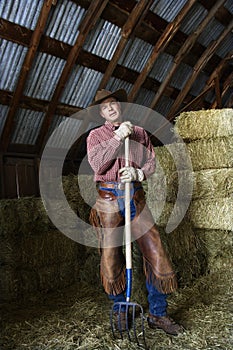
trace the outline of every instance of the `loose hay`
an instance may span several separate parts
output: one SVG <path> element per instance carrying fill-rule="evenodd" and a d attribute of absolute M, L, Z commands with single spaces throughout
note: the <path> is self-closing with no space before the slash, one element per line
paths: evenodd
<path fill-rule="evenodd" d="M 109 319 L 110 303 L 102 291 L 96 290 L 95 285 L 82 283 L 66 290 L 51 294 L 34 304 L 30 301 L 21 308 L 17 305 L 2 306 L 2 334 L 0 342 L 1 350 L 21 350 L 25 349 L 37 350 L 50 349 L 63 350 L 111 350 L 126 349 L 137 350 L 137 346 L 126 339 L 122 341 L 113 339 L 110 328 Z M 231 287 L 232 281 L 232 274 L 227 270 L 222 270 L 217 273 L 204 276 L 191 286 L 181 289 L 169 298 L 169 313 L 186 327 L 185 333 L 177 337 L 171 337 L 158 330 L 150 330 L 145 322 L 147 344 L 151 350 L 179 349 L 196 350 L 214 350 L 218 349 L 225 350 L 231 350 L 233 343 L 233 339 L 230 327 L 232 320 L 232 316 L 229 309 L 232 299 Z M 147 309 L 143 310 L 147 313 Z"/>
<path fill-rule="evenodd" d="M 218 109 L 204 110 L 184 112 L 177 117 L 175 121 L 174 131 L 178 134 L 185 140 L 193 140 L 205 138 L 212 138 L 233 135 L 233 109 Z"/>

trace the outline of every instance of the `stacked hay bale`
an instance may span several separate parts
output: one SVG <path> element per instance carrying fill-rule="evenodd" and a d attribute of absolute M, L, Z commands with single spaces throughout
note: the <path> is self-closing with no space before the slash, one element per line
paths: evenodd
<path fill-rule="evenodd" d="M 232 199 L 233 187 L 233 109 L 228 109 L 217 110 L 195 111 L 182 113 L 176 120 L 174 130 L 185 142 L 186 153 L 182 151 L 184 144 L 179 139 L 176 143 L 155 148 L 158 164 L 157 170 L 148 182 L 148 199 L 149 205 L 166 242 L 182 282 L 189 282 L 194 277 L 208 271 L 211 272 L 230 265 L 232 256 L 233 203 Z M 170 234 L 163 232 L 175 207 L 178 218 L 184 202 L 190 201 L 186 213 L 178 227 Z M 190 157 L 191 168 L 183 165 L 188 163 L 183 158 Z M 179 199 L 177 202 L 178 189 L 179 187 Z M 190 274 L 186 271 L 190 267 Z"/>
<path fill-rule="evenodd" d="M 50 220 L 46 212 L 41 199 L 32 197 L 23 197 L 25 198 L 0 200 L 0 219 L 1 223 L 0 230 L 0 301 L 8 301 L 22 298 L 26 298 L 30 295 L 35 295 L 38 291 L 38 297 L 41 292 L 47 292 L 56 289 L 63 288 L 78 281 L 85 268 L 85 257 L 90 255 L 87 251 L 86 247 L 66 237 L 63 233 L 59 232 Z M 89 207 L 84 201 L 79 191 L 74 177 L 71 176 L 64 179 L 63 188 L 70 206 L 84 221 L 88 221 L 89 211 Z M 62 207 L 57 209 L 59 213 L 64 209 Z"/>

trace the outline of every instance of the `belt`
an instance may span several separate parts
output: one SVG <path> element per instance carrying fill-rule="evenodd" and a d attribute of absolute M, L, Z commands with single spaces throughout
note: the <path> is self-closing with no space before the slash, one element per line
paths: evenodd
<path fill-rule="evenodd" d="M 98 189 L 100 187 L 107 188 L 123 190 L 125 189 L 125 183 L 121 183 L 117 182 L 113 183 L 112 181 L 111 183 L 105 182 L 98 182 L 97 185 Z M 137 188 L 143 187 L 142 186 L 141 182 L 133 182 L 130 184 L 132 189 L 132 187 Z"/>

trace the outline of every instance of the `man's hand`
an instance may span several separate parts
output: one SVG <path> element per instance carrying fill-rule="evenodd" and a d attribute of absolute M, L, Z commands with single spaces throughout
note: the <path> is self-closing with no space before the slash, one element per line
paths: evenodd
<path fill-rule="evenodd" d="M 118 129 L 113 132 L 122 140 L 122 141 L 131 134 L 133 130 L 133 126 L 130 121 L 126 121 L 126 122 L 121 123 Z"/>
<path fill-rule="evenodd" d="M 140 182 L 144 180 L 144 174 L 142 170 L 141 169 L 137 169 L 133 167 L 124 167 L 119 170 L 121 182 L 126 183 L 124 182 L 138 181 Z"/>

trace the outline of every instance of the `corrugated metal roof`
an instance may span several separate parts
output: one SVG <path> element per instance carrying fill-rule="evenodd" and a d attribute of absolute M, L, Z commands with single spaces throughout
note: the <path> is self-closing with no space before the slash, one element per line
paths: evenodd
<path fill-rule="evenodd" d="M 12 136 L 11 141 L 13 143 L 22 144 L 26 144 L 35 145 L 43 120 L 45 114 L 41 112 L 22 109 L 19 109 L 15 117 L 15 125 L 14 132 Z"/>
<path fill-rule="evenodd" d="M 79 106 L 85 108 L 89 105 L 94 98 L 95 92 L 100 82 L 103 75 L 102 73 L 82 66 L 75 66 L 73 69 L 71 74 L 67 82 L 64 90 L 61 97 L 61 102 L 72 105 Z"/>
<path fill-rule="evenodd" d="M 197 41 L 206 47 L 213 41 L 217 39 L 223 31 L 225 29 L 223 25 L 220 23 L 214 18 L 212 18 L 210 22 L 207 25 L 199 37 Z"/>
<path fill-rule="evenodd" d="M 33 2 L 26 0 L 10 0 L 6 1 L 0 1 L 0 17 L 12 22 L 28 28 L 32 30 L 35 29 L 38 18 L 40 14 L 41 9 L 43 5 L 43 1 L 39 0 L 34 0 Z"/>
<path fill-rule="evenodd" d="M 190 90 L 190 93 L 194 95 L 194 96 L 198 96 L 202 91 L 205 86 L 206 82 L 208 78 L 208 77 L 204 72 L 200 72 L 198 76 L 198 79 L 195 80 Z"/>
<path fill-rule="evenodd" d="M 6 40 L 0 40 L 0 53 L 1 51 L 0 60 L 0 77 L 1 75 L 0 84 L 0 89 L 12 91 L 14 90 L 19 77 L 23 62 L 28 49 L 24 47 Z"/>
<path fill-rule="evenodd" d="M 186 34 L 188 35 L 192 33 L 199 25 L 201 23 L 208 13 L 208 12 L 201 4 L 197 3 L 195 3 L 189 11 L 183 20 L 181 24 L 180 29 L 182 31 Z"/>
<path fill-rule="evenodd" d="M 142 70 L 153 50 L 153 46 L 138 38 L 130 38 L 119 60 L 119 64 L 139 72 Z"/>
<path fill-rule="evenodd" d="M 160 82 L 162 82 L 166 76 L 172 64 L 173 60 L 173 56 L 170 55 L 166 53 L 162 52 L 163 53 L 160 53 L 150 73 L 149 74 L 150 77 L 155 79 L 159 81 Z"/>
<path fill-rule="evenodd" d="M 66 61 L 57 57 L 44 53 L 38 52 L 35 58 L 23 93 L 30 97 L 50 101 L 65 65 Z M 79 6 L 72 0 L 58 0 L 56 5 L 52 7 L 44 34 L 67 44 L 73 45 L 78 36 L 80 24 L 86 14 L 86 10 Z M 59 102 L 69 105 L 86 108 L 92 101 L 103 76 L 103 73 L 81 66 L 76 65 L 72 70 Z M 83 49 L 107 60 L 111 60 L 121 37 L 121 28 L 101 18 L 87 37 Z M 0 89 L 13 92 L 16 86 L 25 56 L 28 48 L 6 40 L 1 40 L 0 71 Z M 0 0 L 0 17 L 17 24 L 34 30 L 44 1 L 39 0 Z M 11 141 L 15 143 L 35 144 L 45 113 L 20 109 L 16 116 L 16 127 Z M 140 73 L 144 67 L 153 49 L 152 45 L 138 38 L 130 38 L 118 63 Z M 170 23 L 174 19 L 188 0 L 155 0 L 150 9 Z M 196 29 L 208 12 L 200 3 L 195 3 L 182 22 L 181 30 L 188 35 Z M 173 62 L 173 57 L 164 52 L 159 55 L 149 76 L 160 82 L 164 80 Z M 200 36 L 198 41 L 205 46 L 217 39 L 225 27 L 213 18 Z M 193 68 L 184 64 L 180 64 L 170 84 L 179 90 L 183 87 Z M 111 76 L 106 88 L 113 91 L 123 87 L 129 94 L 133 84 Z M 154 92 L 141 88 L 135 102 L 148 107 L 155 96 Z M 232 49 L 233 33 L 230 33 L 223 41 L 216 53 L 222 58 Z M 163 95 L 156 106 L 156 110 L 163 115 L 167 115 L 174 101 Z M 190 93 L 196 96 L 201 92 L 208 77 L 201 71 L 192 87 Z M 8 107 L 0 104 L 0 134 L 3 129 Z M 63 116 L 55 116 L 49 131 L 50 133 L 67 118 Z M 233 0 L 227 0 L 224 6 L 233 14 Z M 207 98 L 214 98 L 210 93 Z M 75 121 L 76 126 L 81 122 Z M 59 140 L 64 147 L 63 141 Z"/>
<path fill-rule="evenodd" d="M 67 117 L 59 115 L 54 115 L 54 116 L 50 125 L 48 132 L 48 136 L 51 136 L 52 133 L 60 124 L 61 123 L 65 120 L 66 120 Z"/>
<path fill-rule="evenodd" d="M 111 77 L 108 82 L 106 88 L 107 89 L 111 91 L 113 91 L 117 90 L 121 88 L 125 89 L 125 90 L 128 94 L 132 88 L 133 85 L 132 84 L 117 78 Z"/>
<path fill-rule="evenodd" d="M 171 80 L 170 85 L 176 88 L 182 89 L 189 78 L 192 72 L 192 68 L 186 64 L 182 63 L 180 64 L 179 64 Z"/>
<path fill-rule="evenodd" d="M 148 107 L 150 106 L 152 102 L 155 95 L 155 93 L 144 88 L 141 88 L 137 97 L 135 103 Z"/>
<path fill-rule="evenodd" d="M 178 0 L 180 1 L 174 0 L 157 0 L 159 1 L 154 1 L 150 9 L 156 14 L 163 18 L 164 19 L 169 22 L 173 21 L 173 20 L 184 6 L 187 2 L 187 0 Z"/>
<path fill-rule="evenodd" d="M 49 100 L 52 96 L 66 62 L 65 60 L 58 58 L 54 56 L 43 53 L 38 53 L 35 58 L 33 65 L 28 77 L 26 85 L 25 84 L 24 94 L 36 98 L 40 98 L 44 100 Z"/>
<path fill-rule="evenodd" d="M 82 8 L 76 4 L 72 1 L 64 0 L 59 0 L 56 5 L 51 12 L 49 18 L 47 26 L 45 30 L 45 35 L 49 36 L 53 38 L 71 45 L 74 45 L 75 42 L 79 33 L 78 29 L 81 22 L 84 16 L 85 16 L 86 10 Z"/>
<path fill-rule="evenodd" d="M 81 126 L 82 122 L 83 121 L 71 117 L 62 119 L 57 127 L 56 130 L 54 128 L 54 132 L 48 140 L 46 146 L 57 148 L 70 149 L 71 144 L 76 141 L 80 126 Z"/>
<path fill-rule="evenodd" d="M 233 46 L 233 34 L 232 32 L 228 34 L 219 46 L 216 51 L 216 54 L 223 58 L 227 55 L 228 55 L 231 50 L 232 52 Z"/>
<path fill-rule="evenodd" d="M 224 5 L 225 9 L 226 7 L 228 11 L 232 13 L 230 14 L 233 14 L 233 1 L 231 0 L 227 0 Z"/>
<path fill-rule="evenodd" d="M 104 58 L 110 60 L 112 58 L 119 41 L 121 37 L 121 28 L 109 22 L 104 20 L 100 20 L 95 27 L 91 30 L 85 43 L 83 47 L 87 51 Z"/>
<path fill-rule="evenodd" d="M 165 96 L 162 96 L 155 108 L 155 112 L 156 111 L 166 117 L 168 113 L 174 102 L 174 100 L 169 97 L 164 95 Z"/>
<path fill-rule="evenodd" d="M 5 123 L 6 118 L 9 108 L 9 107 L 5 105 L 1 105 L 0 103 L 0 136 L 1 136 Z"/>

